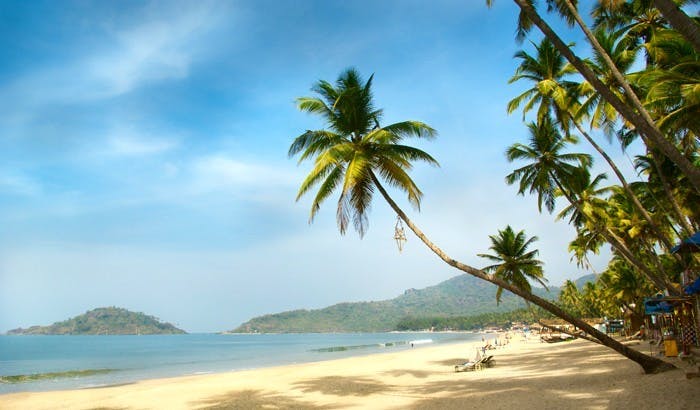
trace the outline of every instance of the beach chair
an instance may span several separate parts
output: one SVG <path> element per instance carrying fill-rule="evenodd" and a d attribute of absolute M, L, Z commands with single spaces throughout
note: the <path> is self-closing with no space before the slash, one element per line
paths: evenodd
<path fill-rule="evenodd" d="M 472 362 L 466 362 L 462 364 L 459 364 L 455 366 L 455 372 L 461 372 L 470 371 L 481 370 L 484 360 L 486 357 L 483 358 Z M 489 356 L 487 357 L 491 357 L 493 356 Z"/>
<path fill-rule="evenodd" d="M 489 355 L 482 359 L 481 363 L 481 367 L 483 368 L 488 367 L 492 367 L 495 363 L 493 359 L 494 356 L 493 355 Z"/>

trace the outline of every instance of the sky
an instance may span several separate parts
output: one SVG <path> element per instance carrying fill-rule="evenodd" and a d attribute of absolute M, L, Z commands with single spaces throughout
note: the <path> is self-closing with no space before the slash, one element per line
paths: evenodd
<path fill-rule="evenodd" d="M 193 333 L 232 329 L 254 316 L 294 309 L 318 309 L 335 303 L 390 299 L 407 289 L 431 286 L 462 273 L 444 264 L 411 234 L 402 253 L 392 239 L 396 217 L 379 196 L 373 202 L 368 233 L 362 239 L 353 231 L 341 237 L 335 222 L 335 198 L 327 202 L 312 224 L 308 224 L 310 197 L 295 202 L 296 190 L 311 166 L 286 156 L 291 141 L 306 130 L 324 128 L 320 119 L 297 110 L 294 98 L 312 95 L 311 88 L 318 79 L 333 81 L 347 67 L 355 67 L 366 77 L 374 73 L 375 104 L 384 109 L 384 124 L 411 119 L 426 122 L 440 133 L 434 141 L 413 141 L 440 161 L 440 168 L 417 165 L 411 175 L 425 194 L 418 213 L 398 191 L 391 194 L 432 240 L 454 258 L 480 268 L 488 263 L 475 255 L 489 252 L 489 236 L 509 225 L 539 239 L 536 243 L 551 285 L 589 273 L 578 269 L 566 250 L 574 231 L 551 215 L 538 213 L 534 196 L 517 196 L 517 187 L 505 185 L 504 177 L 516 167 L 505 160 L 505 148 L 527 139 L 522 113 L 506 114 L 506 103 L 529 85 L 507 83 L 519 63 L 512 56 L 522 47 L 532 52 L 532 44 L 515 42 L 517 10 L 505 0 L 488 9 L 483 1 L 254 1 L 162 1 L 3 1 L 0 7 L 0 332 L 36 324 L 47 325 L 101 306 L 117 306 L 150 314 Z M 629 168 L 629 157 L 611 146 L 610 154 Z M 607 255 L 592 258 L 597 269 L 603 268 Z"/>

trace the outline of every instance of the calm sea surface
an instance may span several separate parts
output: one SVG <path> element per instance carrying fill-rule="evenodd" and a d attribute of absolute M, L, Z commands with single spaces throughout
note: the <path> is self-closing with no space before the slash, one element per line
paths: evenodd
<path fill-rule="evenodd" d="M 475 341 L 480 340 L 482 335 L 467 333 L 366 333 L 362 334 L 304 334 L 230 335 L 207 334 L 135 336 L 0 336 L 0 376 L 15 376 L 32 375 L 30 381 L 12 382 L 0 382 L 0 394 L 12 392 L 84 388 L 132 382 L 145 379 L 230 371 L 318 361 L 385 352 L 392 352 L 409 349 L 411 341 L 431 339 L 432 343 L 416 344 L 415 348 L 438 344 Z M 86 371 L 77 377 L 73 371 Z"/>

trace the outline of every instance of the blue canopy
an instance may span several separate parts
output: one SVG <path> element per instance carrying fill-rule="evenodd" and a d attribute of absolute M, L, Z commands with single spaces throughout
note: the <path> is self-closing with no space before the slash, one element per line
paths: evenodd
<path fill-rule="evenodd" d="M 673 306 L 662 298 L 644 298 L 644 306 L 646 315 L 663 313 L 673 313 Z"/>
<path fill-rule="evenodd" d="M 700 252 L 700 232 L 697 232 L 690 237 L 685 239 L 678 245 L 672 248 L 671 253 L 687 253 Z"/>
<path fill-rule="evenodd" d="M 689 295 L 700 293 L 700 278 L 698 278 L 692 283 L 688 285 L 684 288 L 684 292 Z"/>

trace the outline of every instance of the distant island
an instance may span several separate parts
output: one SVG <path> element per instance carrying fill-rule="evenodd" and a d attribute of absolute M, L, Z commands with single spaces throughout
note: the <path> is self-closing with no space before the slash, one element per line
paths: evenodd
<path fill-rule="evenodd" d="M 140 312 L 133 312 L 126 309 L 115 307 L 104 307 L 91 310 L 76 317 L 47 326 L 32 326 L 26 329 L 20 328 L 8 331 L 7 335 L 137 335 L 166 334 L 185 334 L 186 332 L 169 323 L 165 323 L 154 317 Z"/>
<path fill-rule="evenodd" d="M 321 309 L 311 310 L 296 310 L 266 315 L 253 318 L 228 333 L 259 333 L 350 332 L 375 332 L 405 330 L 409 323 L 419 323 L 428 318 L 460 318 L 485 314 L 511 312 L 525 307 L 525 303 L 519 298 L 508 292 L 504 292 L 500 306 L 496 304 L 495 296 L 496 286 L 465 274 L 454 277 L 437 285 L 423 289 L 410 289 L 394 299 L 370 302 L 342 303 Z M 548 292 L 542 288 L 533 287 L 533 293 L 548 299 L 556 299 L 561 291 L 558 287 L 550 287 Z M 577 280 L 575 284 L 582 286 L 584 282 L 596 280 L 593 275 L 587 275 Z"/>

